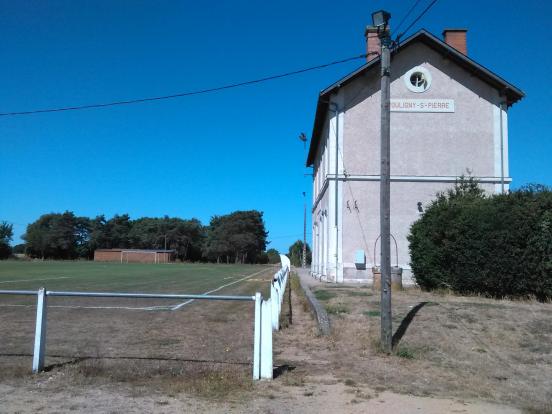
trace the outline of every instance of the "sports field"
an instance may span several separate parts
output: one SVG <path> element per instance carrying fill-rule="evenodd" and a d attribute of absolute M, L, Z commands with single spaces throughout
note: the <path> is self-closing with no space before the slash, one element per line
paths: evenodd
<path fill-rule="evenodd" d="M 149 367 L 154 360 L 156 369 L 163 370 L 160 364 L 169 363 L 171 371 L 187 369 L 182 365 L 193 363 L 242 365 L 248 372 L 252 359 L 254 302 L 191 301 L 159 299 L 48 297 L 46 366 L 50 367 L 90 360 L 114 361 L 120 371 L 132 361 L 133 366 Z M 0 290 L 36 290 L 41 287 L 59 291 L 118 292 L 231 295 L 252 295 L 259 291 L 266 297 L 271 276 L 277 269 L 265 266 L 242 265 L 186 264 L 135 264 L 76 262 L 34 262 L 0 261 Z M 0 365 L 5 372 L 16 369 L 30 372 L 36 312 L 35 297 L 0 295 Z"/>

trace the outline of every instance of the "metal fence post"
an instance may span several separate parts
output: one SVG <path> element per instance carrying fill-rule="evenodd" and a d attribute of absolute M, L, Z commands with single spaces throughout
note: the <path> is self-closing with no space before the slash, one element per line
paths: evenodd
<path fill-rule="evenodd" d="M 262 379 L 272 379 L 273 375 L 272 330 L 271 314 L 272 308 L 271 299 L 262 302 L 261 317 L 262 322 L 261 325 L 261 356 L 260 375 Z"/>
<path fill-rule="evenodd" d="M 37 309 L 36 318 L 35 335 L 33 359 L 32 373 L 37 373 L 43 371 L 44 367 L 44 361 L 46 341 L 47 323 L 47 296 L 44 288 L 38 289 L 37 298 Z"/>
<path fill-rule="evenodd" d="M 258 291 L 255 295 L 254 327 L 254 339 L 253 362 L 253 380 L 260 380 L 260 364 L 261 342 L 261 308 L 262 296 Z"/>

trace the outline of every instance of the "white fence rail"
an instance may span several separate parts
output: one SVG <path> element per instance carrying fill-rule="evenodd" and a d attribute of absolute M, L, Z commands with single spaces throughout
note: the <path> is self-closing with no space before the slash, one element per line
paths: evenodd
<path fill-rule="evenodd" d="M 42 288 L 37 291 L 23 290 L 0 290 L 0 295 L 20 295 L 37 297 L 37 306 L 33 358 L 32 372 L 37 373 L 44 370 L 47 330 L 47 301 L 48 296 L 65 297 L 92 297 L 115 298 L 178 299 L 208 300 L 229 301 L 254 301 L 253 380 L 273 379 L 273 355 L 272 330 L 279 330 L 279 319 L 284 296 L 289 277 L 290 261 L 286 256 L 281 255 L 282 267 L 275 275 L 271 283 L 270 293 L 271 297 L 265 300 L 258 291 L 254 296 L 197 295 L 193 294 L 162 294 L 140 293 L 96 292 L 50 291 Z"/>
<path fill-rule="evenodd" d="M 279 330 L 279 323 L 281 311 L 287 284 L 289 279 L 290 267 L 290 260 L 284 255 L 280 255 L 282 264 L 281 269 L 275 274 L 271 283 L 270 298 L 272 310 L 272 327 L 275 331 Z"/>

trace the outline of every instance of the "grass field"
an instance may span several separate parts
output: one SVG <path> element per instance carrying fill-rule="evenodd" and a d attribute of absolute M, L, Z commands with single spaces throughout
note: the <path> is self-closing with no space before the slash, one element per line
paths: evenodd
<path fill-rule="evenodd" d="M 245 265 L 182 264 L 129 264 L 111 263 L 38 261 L 34 262 L 14 261 L 0 261 L 0 290 L 9 289 L 34 290 L 44 286 L 49 290 L 73 290 L 98 291 L 176 293 L 187 293 L 196 294 L 203 293 L 252 274 L 266 268 L 261 266 Z"/>
<path fill-rule="evenodd" d="M 46 356 L 47 367 L 93 360 L 93 369 L 113 373 L 113 368 L 107 369 L 107 365 L 117 365 L 116 372 L 127 372 L 130 367 L 143 373 L 167 370 L 182 372 L 195 362 L 210 365 L 229 364 L 243 367 L 243 374 L 248 373 L 252 358 L 253 324 L 253 302 L 192 301 L 173 311 L 184 300 L 105 298 L 76 298 L 48 297 L 48 330 Z M 274 267 L 242 265 L 184 264 L 135 264 L 76 262 L 42 262 L 0 261 L 0 290 L 35 290 L 44 286 L 47 290 L 200 294 L 211 292 L 215 295 L 252 295 L 259 290 L 266 296 Z M 30 372 L 36 309 L 34 297 L 0 295 L 0 375 L 26 374 Z"/>

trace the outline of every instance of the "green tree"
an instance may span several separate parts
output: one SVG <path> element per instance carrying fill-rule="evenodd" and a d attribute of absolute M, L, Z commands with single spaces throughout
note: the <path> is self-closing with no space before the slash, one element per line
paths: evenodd
<path fill-rule="evenodd" d="M 109 237 L 107 226 L 107 221 L 104 215 L 97 215 L 94 219 L 90 219 L 89 223 L 90 229 L 89 250 L 92 256 L 95 249 L 108 248 L 111 244 Z"/>
<path fill-rule="evenodd" d="M 129 237 L 132 226 L 132 223 L 128 214 L 121 215 L 116 215 L 105 223 L 106 248 L 131 248 Z"/>
<path fill-rule="evenodd" d="M 178 218 L 170 218 L 166 216 L 162 218 L 150 218 L 146 217 L 140 218 L 132 222 L 132 227 L 129 233 L 129 243 L 132 248 L 153 249 L 174 249 L 179 260 L 197 260 L 201 259 L 201 250 L 204 237 L 204 228 L 200 221 L 196 219 L 186 220 Z"/>
<path fill-rule="evenodd" d="M 243 263 L 256 263 L 261 259 L 261 255 L 266 248 L 266 239 L 268 234 L 265 229 L 265 225 L 263 219 L 263 213 L 255 210 L 249 211 L 238 211 L 222 216 L 213 216 L 206 233 L 206 238 L 203 251 L 205 257 L 209 260 L 220 262 L 225 260 L 228 264 L 231 261 Z"/>
<path fill-rule="evenodd" d="M 72 259 L 89 256 L 90 222 L 88 218 L 82 217 L 76 217 L 73 212 L 67 211 L 63 213 L 52 213 L 43 215 L 37 220 L 27 226 L 26 232 L 22 237 L 26 242 L 27 250 L 28 254 L 34 257 L 58 259 Z"/>
<path fill-rule="evenodd" d="M 288 256 L 292 265 L 298 267 L 302 266 L 303 246 L 303 240 L 298 240 L 292 244 L 289 249 Z M 311 264 L 312 256 L 311 250 L 309 245 L 307 242 L 306 247 L 306 264 L 309 265 Z"/>
<path fill-rule="evenodd" d="M 280 255 L 277 249 L 272 248 L 268 250 L 267 251 L 266 253 L 268 257 L 268 263 L 273 264 L 279 264 L 280 262 Z"/>
<path fill-rule="evenodd" d="M 23 243 L 22 243 L 14 246 L 12 250 L 14 254 L 23 254 L 25 253 L 26 245 Z"/>
<path fill-rule="evenodd" d="M 228 237 L 225 231 L 224 224 L 225 220 L 223 216 L 213 216 L 207 229 L 206 239 L 204 244 L 203 251 L 204 256 L 209 260 L 219 263 L 225 260 L 227 263 L 230 261 L 231 247 Z"/>
<path fill-rule="evenodd" d="M 10 257 L 12 252 L 10 245 L 10 243 L 13 237 L 13 225 L 3 220 L 0 224 L 0 259 L 5 259 Z"/>

